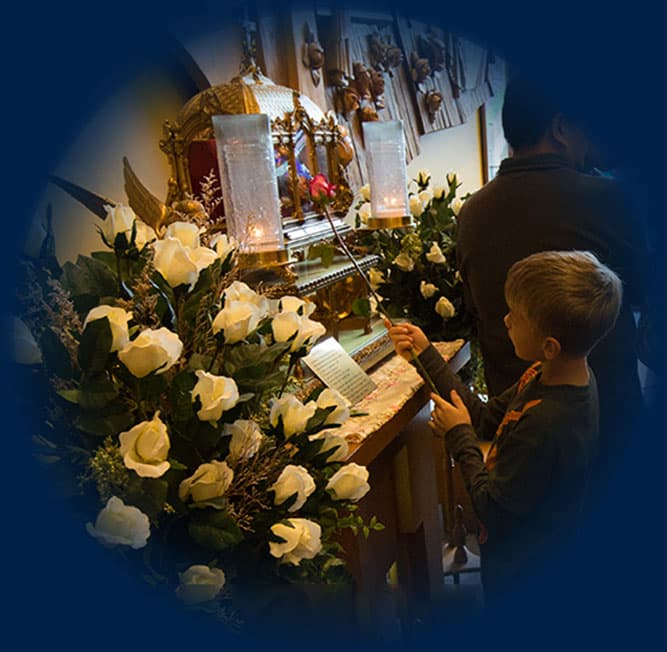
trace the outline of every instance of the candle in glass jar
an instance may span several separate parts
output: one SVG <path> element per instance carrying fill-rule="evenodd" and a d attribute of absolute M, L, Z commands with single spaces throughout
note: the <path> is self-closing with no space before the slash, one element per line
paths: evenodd
<path fill-rule="evenodd" d="M 212 116 L 217 148 L 226 221 L 228 235 L 236 239 L 241 259 L 270 263 L 273 259 L 265 254 L 274 254 L 275 262 L 285 261 L 287 257 L 282 226 L 282 220 L 274 160 L 274 153 L 268 115 L 263 114 Z"/>
<path fill-rule="evenodd" d="M 389 197 L 384 197 L 382 202 L 378 202 L 377 209 L 375 213 L 376 217 L 400 217 L 405 215 L 405 210 L 402 201 L 394 196 Z"/>
<path fill-rule="evenodd" d="M 394 121 L 363 122 L 363 128 L 368 165 L 369 181 L 371 192 L 371 217 L 367 222 L 370 228 L 388 228 L 396 226 L 409 226 L 411 222 L 410 217 L 407 188 L 407 173 L 405 159 L 405 146 L 402 120 Z"/>

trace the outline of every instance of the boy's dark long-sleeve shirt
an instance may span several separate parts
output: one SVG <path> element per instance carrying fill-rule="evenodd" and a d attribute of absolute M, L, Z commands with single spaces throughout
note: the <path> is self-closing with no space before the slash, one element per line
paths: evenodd
<path fill-rule="evenodd" d="M 485 404 L 453 374 L 435 348 L 431 345 L 419 358 L 443 398 L 449 400 L 452 388 L 458 392 L 469 411 L 472 423 L 455 426 L 446 435 L 447 448 L 458 464 L 477 516 L 488 531 L 488 539 L 482 548 L 482 574 L 486 596 L 509 587 L 515 580 L 546 563 L 549 555 L 563 538 L 575 528 L 585 491 L 587 474 L 598 432 L 598 414 L 597 393 L 593 373 L 588 386 L 541 384 L 539 365 L 531 367 L 517 383 Z M 478 445 L 480 439 L 494 440 L 486 464 Z"/>
<path fill-rule="evenodd" d="M 457 265 L 462 277 L 466 305 L 474 313 L 489 393 L 493 397 L 514 383 L 529 364 L 516 357 L 503 320 L 508 310 L 504 296 L 504 282 L 511 264 L 529 255 L 544 250 L 589 250 L 621 277 L 624 289 L 623 304 L 614 328 L 596 345 L 588 360 L 597 378 L 600 402 L 600 431 L 610 463 L 614 463 L 626 442 L 631 439 L 642 400 L 637 367 L 637 333 L 631 308 L 645 301 L 648 252 L 645 231 L 620 183 L 613 179 L 578 172 L 567 160 L 554 154 L 535 155 L 504 159 L 496 177 L 465 201 L 458 219 L 459 229 L 456 249 Z"/>

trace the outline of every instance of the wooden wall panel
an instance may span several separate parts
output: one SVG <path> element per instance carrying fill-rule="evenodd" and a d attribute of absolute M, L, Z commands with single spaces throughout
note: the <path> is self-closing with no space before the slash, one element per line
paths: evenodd
<path fill-rule="evenodd" d="M 266 8 L 257 19 L 257 39 L 258 63 L 262 73 L 278 85 L 289 86 L 288 58 L 285 54 L 286 46 L 285 37 L 286 21 L 284 11 L 271 12 Z"/>
<path fill-rule="evenodd" d="M 424 127 L 424 133 L 462 124 L 472 117 L 479 108 L 492 95 L 492 88 L 488 78 L 488 54 L 487 50 L 468 40 L 446 32 L 440 27 L 404 17 L 398 17 L 397 21 L 402 47 L 409 66 L 412 58 L 424 57 L 429 59 L 431 73 L 418 84 L 413 81 L 413 88 L 419 113 Z M 426 96 L 429 91 L 438 91 L 442 97 L 442 104 L 435 114 L 432 122 L 426 108 Z M 439 69 L 437 65 L 438 59 L 444 66 Z M 430 43 L 430 47 L 425 46 L 426 41 Z"/>
<path fill-rule="evenodd" d="M 316 15 L 314 10 L 294 10 L 290 16 L 289 34 L 284 34 L 283 37 L 290 40 L 290 53 L 288 71 L 289 86 L 298 90 L 319 105 L 324 111 L 328 110 L 325 89 L 324 69 L 318 71 L 319 81 L 315 81 L 310 69 L 303 63 L 303 51 L 307 43 L 307 34 L 310 33 L 316 42 L 319 43 Z"/>

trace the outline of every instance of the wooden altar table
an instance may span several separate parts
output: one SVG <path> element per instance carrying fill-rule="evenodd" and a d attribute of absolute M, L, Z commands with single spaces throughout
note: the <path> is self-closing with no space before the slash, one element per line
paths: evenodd
<path fill-rule="evenodd" d="M 441 509 L 442 465 L 442 446 L 427 424 L 431 412 L 429 391 L 413 367 L 403 359 L 394 355 L 370 373 L 378 388 L 355 406 L 354 411 L 367 412 L 367 416 L 350 418 L 338 432 L 345 435 L 350 445 L 348 461 L 367 466 L 371 490 L 358 504 L 359 513 L 367 522 L 374 514 L 386 529 L 371 533 L 368 539 L 347 531 L 341 540 L 346 552 L 346 562 L 356 584 L 357 612 L 362 624 L 373 628 L 373 623 L 387 617 L 376 610 L 386 608 L 386 601 L 378 600 L 378 596 L 388 591 L 387 575 L 395 564 L 398 585 L 394 587 L 398 602 L 405 607 L 397 617 L 417 618 L 428 614 L 428 606 L 441 595 L 443 588 L 442 545 L 443 529 Z M 460 340 L 435 345 L 449 358 L 449 365 L 456 372 L 470 359 L 469 344 Z"/>

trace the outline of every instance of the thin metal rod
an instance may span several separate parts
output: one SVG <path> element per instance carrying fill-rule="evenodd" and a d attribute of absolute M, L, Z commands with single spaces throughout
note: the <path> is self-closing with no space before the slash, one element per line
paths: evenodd
<path fill-rule="evenodd" d="M 391 318 L 383 308 L 381 302 L 381 298 L 377 295 L 364 271 L 361 268 L 355 258 L 338 232 L 331 217 L 327 206 L 323 205 L 323 210 L 334 234 L 341 247 L 366 285 L 371 295 L 375 300 L 378 310 L 390 323 L 393 327 L 394 324 Z M 413 361 L 419 369 L 420 373 L 432 392 L 439 396 L 441 395 L 434 383 L 415 353 L 413 349 L 410 349 Z"/>

